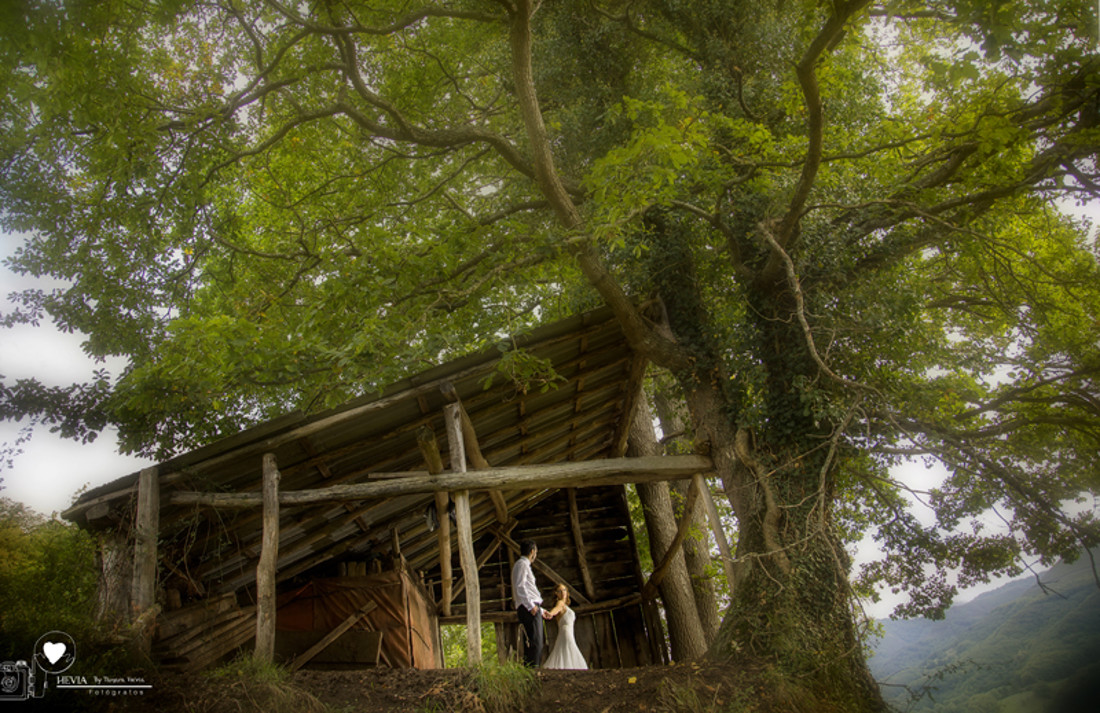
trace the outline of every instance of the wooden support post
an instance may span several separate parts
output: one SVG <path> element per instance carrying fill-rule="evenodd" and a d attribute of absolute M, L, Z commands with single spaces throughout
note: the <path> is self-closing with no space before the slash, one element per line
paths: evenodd
<path fill-rule="evenodd" d="M 392 553 L 395 558 L 402 558 L 400 539 L 400 534 L 397 525 L 391 527 L 391 547 Z"/>
<path fill-rule="evenodd" d="M 142 469 L 139 475 L 137 507 L 135 517 L 135 529 L 134 562 L 131 601 L 132 614 L 137 636 L 136 644 L 140 652 L 147 654 L 150 650 L 156 614 L 157 556 L 157 542 L 159 535 L 159 509 L 160 501 L 158 472 L 155 467 Z"/>
<path fill-rule="evenodd" d="M 466 584 L 467 662 L 469 666 L 481 663 L 481 633 L 480 584 L 478 570 L 474 554 L 469 505 L 469 491 L 458 491 L 454 494 L 458 530 L 459 552 Z"/>
<path fill-rule="evenodd" d="M 509 654 L 505 632 L 505 624 L 502 622 L 494 622 L 494 632 L 496 643 L 498 663 L 502 665 L 507 663 Z"/>
<path fill-rule="evenodd" d="M 481 632 L 480 585 L 476 558 L 474 553 L 469 495 L 469 490 L 460 490 L 453 493 L 455 505 L 460 559 L 466 586 L 467 665 L 475 665 L 481 663 Z M 461 424 L 460 407 L 456 404 L 450 404 L 445 407 L 446 424 L 452 471 L 457 472 L 466 472 L 465 452 Z"/>
<path fill-rule="evenodd" d="M 442 610 L 444 616 L 450 616 L 453 585 L 449 508 L 450 497 L 446 491 L 435 491 L 436 516 L 438 523 L 438 542 L 441 574 Z M 425 458 L 429 475 L 440 475 L 443 471 L 443 464 L 434 432 L 425 425 L 417 432 L 417 438 L 420 449 Z"/>
<path fill-rule="evenodd" d="M 595 587 L 587 563 L 586 550 L 580 526 L 580 522 L 575 487 L 567 490 L 571 527 L 579 566 L 586 594 L 591 601 L 596 599 Z"/>
<path fill-rule="evenodd" d="M 696 473 L 693 477 L 693 484 L 699 490 L 723 564 L 731 594 L 735 588 L 735 574 L 732 555 L 716 506 L 709 488 L 702 474 Z"/>
<path fill-rule="evenodd" d="M 274 659 L 276 612 L 276 567 L 278 556 L 279 534 L 279 502 L 278 495 L 280 475 L 274 454 L 268 453 L 263 456 L 263 492 L 262 547 L 256 573 L 257 601 L 255 647 L 254 657 L 258 661 L 271 663 Z"/>
<path fill-rule="evenodd" d="M 447 492 L 437 492 L 435 497 L 439 527 L 438 534 L 438 541 L 440 552 L 441 580 L 441 591 L 443 603 L 443 610 L 445 615 L 450 615 L 453 581 L 449 508 L 450 498 Z"/>
<path fill-rule="evenodd" d="M 451 407 L 457 407 L 457 411 L 460 421 L 463 440 L 463 447 L 467 458 L 474 470 L 487 470 L 492 467 L 481 451 L 478 438 L 471 419 L 465 409 L 453 385 L 449 382 L 440 387 L 442 392 L 452 402 Z M 497 489 L 487 491 L 493 504 L 497 520 L 502 524 L 508 521 L 509 516 L 506 502 L 502 493 Z"/>

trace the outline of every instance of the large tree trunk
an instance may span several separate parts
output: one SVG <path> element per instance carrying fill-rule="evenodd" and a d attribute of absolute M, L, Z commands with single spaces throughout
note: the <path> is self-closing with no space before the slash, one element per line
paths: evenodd
<path fill-rule="evenodd" d="M 774 662 L 789 680 L 798 681 L 811 700 L 836 702 L 852 711 L 884 710 L 881 695 L 867 668 L 856 631 L 848 582 L 848 558 L 834 532 L 831 502 L 832 468 L 825 463 L 824 448 L 815 458 L 810 445 L 785 444 L 781 447 L 743 429 L 734 430 L 722 415 L 721 402 L 713 391 L 698 389 L 688 396 L 697 429 L 709 437 L 712 458 L 723 477 L 738 523 L 736 580 L 730 608 L 710 649 L 711 656 L 723 660 L 742 652 Z M 803 710 L 794 692 L 790 709 Z"/>
<path fill-rule="evenodd" d="M 694 506 L 692 530 L 701 533 L 699 540 L 691 535 L 683 543 L 682 548 L 696 606 L 706 643 L 708 647 L 713 643 L 721 622 L 718 610 L 717 596 L 713 579 L 706 569 L 713 562 L 708 550 L 708 537 L 709 527 L 702 502 L 697 500 Z M 690 481 L 669 481 L 670 490 L 679 496 L 679 502 L 686 503 L 691 485 Z"/>
<path fill-rule="evenodd" d="M 834 708 L 847 711 L 879 711 L 886 707 L 866 665 L 851 608 L 847 556 L 836 534 L 832 505 L 837 461 L 829 446 L 835 425 L 807 411 L 805 387 L 820 377 L 793 312 L 794 304 L 783 282 L 748 286 L 749 312 L 758 316 L 753 357 L 763 367 L 764 383 L 755 382 L 751 398 L 726 370 L 720 347 L 709 337 L 715 333 L 697 281 L 687 241 L 676 224 L 655 215 L 649 224 L 655 245 L 652 275 L 661 275 L 661 294 L 672 330 L 681 343 L 693 345 L 692 367 L 674 372 L 687 402 L 696 443 L 707 446 L 739 524 L 731 606 L 710 649 L 711 656 L 722 660 L 743 653 L 773 663 L 789 685 L 787 707 L 793 710 Z M 748 403 L 767 415 L 753 427 L 737 423 Z"/>
<path fill-rule="evenodd" d="M 692 528 L 701 534 L 700 538 L 690 537 L 685 540 L 682 546 L 701 625 L 708 646 L 712 645 L 721 621 L 718 612 L 717 596 L 713 579 L 708 575 L 707 568 L 711 563 L 709 551 L 709 528 L 705 510 L 701 501 L 696 503 Z M 685 425 L 668 395 L 659 387 L 653 394 L 656 410 L 664 437 L 663 442 L 665 452 L 669 451 L 670 445 L 683 440 L 681 436 L 685 430 Z M 691 486 L 689 482 L 670 481 L 670 489 L 679 496 L 680 502 L 686 503 Z M 680 452 L 686 452 L 688 448 L 679 448 Z"/>
<path fill-rule="evenodd" d="M 112 530 L 98 537 L 97 558 L 99 566 L 98 594 L 95 611 L 95 620 L 114 627 L 128 620 L 131 610 L 130 601 L 133 573 L 133 557 L 125 536 L 116 530 Z"/>
<path fill-rule="evenodd" d="M 697 611 L 691 583 L 683 555 L 674 555 L 667 573 L 658 587 L 666 612 L 673 661 L 684 661 L 702 658 L 707 652 L 707 640 Z M 651 552 L 655 563 L 661 560 L 668 551 L 676 535 L 677 525 L 667 481 L 637 483 L 636 487 L 643 507 Z M 659 455 L 662 450 L 657 440 L 646 399 L 640 397 L 635 406 L 628 443 L 628 455 L 637 457 Z"/>

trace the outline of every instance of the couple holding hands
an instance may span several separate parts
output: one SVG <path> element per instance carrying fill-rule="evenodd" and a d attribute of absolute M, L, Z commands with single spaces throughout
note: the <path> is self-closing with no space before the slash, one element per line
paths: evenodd
<path fill-rule="evenodd" d="M 576 643 L 574 634 L 575 612 L 568 606 L 569 596 L 566 586 L 560 583 L 555 589 L 558 600 L 555 606 L 548 610 L 542 607 L 542 599 L 535 582 L 532 566 L 538 555 L 537 545 L 532 540 L 525 540 L 520 545 L 521 556 L 514 565 L 512 571 L 512 580 L 513 595 L 518 617 L 524 634 L 524 645 L 523 658 L 525 665 L 533 667 L 539 666 L 544 644 L 543 620 L 558 618 L 558 635 L 550 655 L 542 666 L 555 669 L 587 669 L 587 664 Z"/>

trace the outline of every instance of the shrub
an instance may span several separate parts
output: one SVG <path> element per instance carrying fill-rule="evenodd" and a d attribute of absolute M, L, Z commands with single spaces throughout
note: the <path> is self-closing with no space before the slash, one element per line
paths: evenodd
<path fill-rule="evenodd" d="M 495 663 L 479 665 L 472 670 L 473 686 L 487 713 L 505 713 L 509 711 L 522 710 L 527 701 L 537 693 L 539 685 L 534 672 L 529 668 L 517 662 L 508 662 L 501 664 Z"/>
<path fill-rule="evenodd" d="M 71 635 L 77 642 L 95 650 L 102 637 L 94 620 L 98 574 L 95 543 L 87 533 L 68 523 L 43 516 L 7 498 L 0 498 L 0 637 L 0 660 L 28 659 L 39 636 L 53 630 L 61 630 Z M 80 657 L 87 663 L 83 650 Z"/>
<path fill-rule="evenodd" d="M 291 682 L 291 676 L 288 670 L 276 664 L 261 662 L 248 655 L 243 655 L 206 673 L 207 685 L 192 697 L 190 709 L 196 713 L 212 713 L 253 711 L 257 713 L 323 713 L 327 709 L 316 697 Z"/>

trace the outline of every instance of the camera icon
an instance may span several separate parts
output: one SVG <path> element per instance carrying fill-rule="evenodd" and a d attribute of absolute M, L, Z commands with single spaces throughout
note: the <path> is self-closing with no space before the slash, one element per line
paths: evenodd
<path fill-rule="evenodd" d="M 26 661 L 0 662 L 0 700 L 26 700 L 31 696 L 33 680 L 31 668 Z"/>

